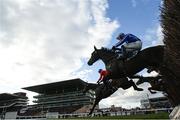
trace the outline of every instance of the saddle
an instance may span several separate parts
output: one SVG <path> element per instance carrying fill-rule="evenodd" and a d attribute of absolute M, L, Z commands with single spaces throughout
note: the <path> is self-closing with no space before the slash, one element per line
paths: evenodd
<path fill-rule="evenodd" d="M 129 53 L 131 52 L 123 54 L 122 53 L 119 55 L 117 55 L 117 59 L 120 60 L 127 61 L 135 57 L 140 51 L 132 51 L 134 52 Z M 118 51 L 117 54 L 119 53 Z"/>

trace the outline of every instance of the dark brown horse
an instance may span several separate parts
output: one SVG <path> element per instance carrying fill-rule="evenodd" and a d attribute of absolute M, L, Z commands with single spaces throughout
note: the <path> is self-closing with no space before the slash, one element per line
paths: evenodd
<path fill-rule="evenodd" d="M 151 84 L 151 88 L 150 86 L 148 89 L 152 94 L 157 93 L 154 91 L 161 91 L 166 92 L 165 82 L 163 78 L 163 76 L 159 75 L 158 76 L 152 77 L 148 77 L 138 76 L 139 79 L 136 83 L 136 85 L 139 85 L 145 82 L 147 82 Z"/>
<path fill-rule="evenodd" d="M 88 61 L 88 65 L 91 65 L 98 60 L 102 60 L 105 64 L 107 70 L 111 72 L 110 73 L 109 75 L 104 78 L 106 79 L 113 79 L 112 85 L 113 87 L 113 84 L 119 88 L 120 87 L 124 89 L 126 89 L 132 86 L 134 82 L 131 79 L 131 83 L 130 85 L 126 77 L 133 77 L 134 75 L 135 74 L 139 72 L 145 68 L 149 68 L 148 67 L 157 69 L 158 67 L 159 69 L 161 62 L 162 64 L 162 59 L 164 47 L 162 46 L 155 46 L 157 47 L 152 47 L 145 49 L 139 53 L 133 58 L 127 61 L 123 62 L 122 60 L 119 60 L 115 57 L 117 57 L 117 54 L 113 51 L 106 48 L 96 49 L 98 48 L 94 47 L 94 51 L 91 56 L 90 60 Z M 115 91 L 110 91 L 106 90 L 106 87 L 103 87 L 101 86 L 96 89 L 97 88 L 94 88 L 96 92 L 96 99 L 92 109 L 90 113 L 91 114 L 95 107 L 99 102 L 101 100 L 110 96 Z M 122 81 L 121 82 L 117 84 L 118 81 Z M 89 89 L 92 87 L 86 87 Z M 116 79 L 118 80 L 113 80 Z"/>
<path fill-rule="evenodd" d="M 92 65 L 94 63 L 99 60 L 102 60 L 104 63 L 106 67 L 106 69 L 111 73 L 104 78 L 107 79 L 116 79 L 126 77 L 130 77 L 134 75 L 139 72 L 145 68 L 149 68 L 150 67 L 155 69 L 159 69 L 162 65 L 163 64 L 164 46 L 156 46 L 154 47 L 150 47 L 145 49 L 141 51 L 134 57 L 129 60 L 123 62 L 123 61 L 116 58 L 116 53 L 106 48 L 96 49 L 98 48 L 94 47 L 94 51 L 91 55 L 91 57 L 88 62 L 88 65 Z"/>
<path fill-rule="evenodd" d="M 123 78 L 119 79 L 113 79 L 110 83 L 110 85 L 117 89 L 111 90 L 106 88 L 104 84 L 99 84 L 101 85 L 95 84 L 87 84 L 83 91 L 84 93 L 88 91 L 90 89 L 94 90 L 95 92 L 96 98 L 92 108 L 90 111 L 89 115 L 91 115 L 96 105 L 103 99 L 108 97 L 114 93 L 119 88 L 123 88 L 121 89 L 125 90 L 131 87 L 131 86 L 135 89 L 133 90 L 142 91 L 143 89 L 137 87 L 133 81 L 132 80 L 128 80 L 128 78 Z"/>

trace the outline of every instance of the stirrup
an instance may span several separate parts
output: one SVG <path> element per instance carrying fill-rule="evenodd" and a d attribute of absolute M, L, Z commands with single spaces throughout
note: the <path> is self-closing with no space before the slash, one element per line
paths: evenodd
<path fill-rule="evenodd" d="M 121 56 L 117 56 L 117 59 L 125 61 L 126 60 L 126 56 L 125 58 L 122 54 Z"/>

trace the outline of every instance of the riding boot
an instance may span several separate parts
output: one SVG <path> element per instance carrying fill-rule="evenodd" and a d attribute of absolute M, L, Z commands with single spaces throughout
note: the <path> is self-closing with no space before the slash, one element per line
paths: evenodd
<path fill-rule="evenodd" d="M 109 89 L 109 85 L 107 80 L 104 80 L 103 82 L 106 88 Z"/>
<path fill-rule="evenodd" d="M 125 47 L 124 46 L 124 45 L 121 46 L 122 52 L 122 60 L 125 61 L 127 57 L 127 52 Z"/>
<path fill-rule="evenodd" d="M 105 85 L 107 89 L 111 89 L 109 84 L 108 80 L 104 80 L 104 85 Z"/>
<path fill-rule="evenodd" d="M 104 88 L 108 89 L 108 86 L 106 80 L 103 80 Z"/>
<path fill-rule="evenodd" d="M 111 90 L 111 92 L 113 92 L 117 90 L 117 88 L 112 86 L 108 81 L 104 81 L 105 87 L 106 85 L 107 90 Z"/>

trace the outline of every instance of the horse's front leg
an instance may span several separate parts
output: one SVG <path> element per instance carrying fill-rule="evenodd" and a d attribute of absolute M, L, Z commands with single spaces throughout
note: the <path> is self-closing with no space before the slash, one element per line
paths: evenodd
<path fill-rule="evenodd" d="M 107 89 L 109 88 L 109 79 L 112 77 L 110 75 L 106 75 L 103 79 L 104 80 L 102 80 Z"/>
<path fill-rule="evenodd" d="M 89 114 L 90 116 L 93 112 L 96 106 L 100 101 L 101 100 L 96 98 L 93 105 L 92 109 L 91 109 Z"/>

